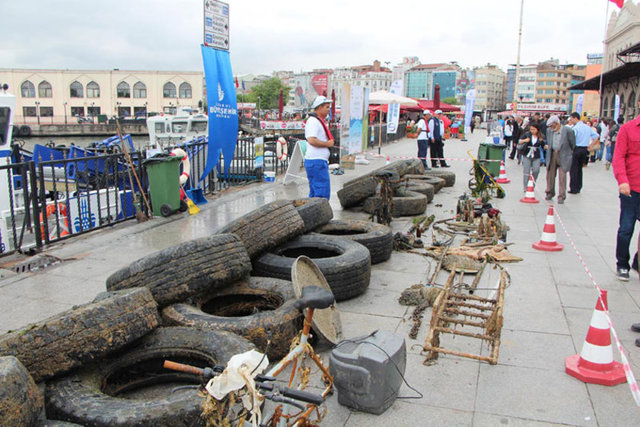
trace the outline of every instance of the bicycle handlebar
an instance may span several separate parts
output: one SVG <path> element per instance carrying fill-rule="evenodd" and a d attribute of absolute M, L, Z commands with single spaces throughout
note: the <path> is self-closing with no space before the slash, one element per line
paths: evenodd
<path fill-rule="evenodd" d="M 262 380 L 259 374 L 256 378 L 256 384 L 261 390 L 272 391 L 264 397 L 274 401 L 289 403 L 295 406 L 300 407 L 292 402 L 281 400 L 279 399 L 289 398 L 318 406 L 324 402 L 324 398 L 320 395 L 301 390 L 293 389 L 286 387 L 281 387 L 274 384 L 265 383 L 274 380 L 270 377 L 262 377 Z M 175 362 L 168 360 L 164 360 L 163 368 L 194 374 L 204 377 L 212 377 L 217 373 L 222 372 L 221 366 L 217 365 L 213 368 L 200 368 L 190 365 Z"/>

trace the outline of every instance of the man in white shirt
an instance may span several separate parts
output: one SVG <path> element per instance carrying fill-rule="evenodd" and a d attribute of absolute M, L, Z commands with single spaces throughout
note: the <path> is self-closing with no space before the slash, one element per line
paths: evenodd
<path fill-rule="evenodd" d="M 440 167 L 450 167 L 445 160 L 443 151 L 444 143 L 444 134 L 445 130 L 444 123 L 441 118 L 443 114 L 441 110 L 435 110 L 435 116 L 428 121 L 430 154 L 431 160 L 431 167 L 437 168 L 438 166 L 437 162 L 440 161 Z"/>
<path fill-rule="evenodd" d="M 324 96 L 317 96 L 311 107 L 313 111 L 307 121 L 305 127 L 305 137 L 307 144 L 304 164 L 310 188 L 309 197 L 322 197 L 328 199 L 330 198 L 330 179 L 328 165 L 328 161 L 330 154 L 329 148 L 335 145 L 334 139 L 329 130 L 324 120 L 330 111 L 330 105 L 332 101 Z"/>
<path fill-rule="evenodd" d="M 420 159 L 424 166 L 425 170 L 431 170 L 428 166 L 426 161 L 427 155 L 428 142 L 429 140 L 427 123 L 431 118 L 431 114 L 430 110 L 424 110 L 422 115 L 416 126 L 418 127 L 418 135 L 417 139 L 418 151 L 417 155 L 419 159 Z"/>

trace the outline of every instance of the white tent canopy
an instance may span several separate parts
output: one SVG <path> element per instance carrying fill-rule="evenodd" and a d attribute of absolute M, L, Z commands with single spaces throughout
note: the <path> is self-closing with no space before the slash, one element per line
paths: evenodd
<path fill-rule="evenodd" d="M 407 106 L 414 106 L 418 105 L 418 101 L 414 100 L 414 99 L 398 95 L 392 93 L 387 91 L 382 90 L 380 91 L 372 92 L 369 96 L 369 104 L 399 104 Z"/>

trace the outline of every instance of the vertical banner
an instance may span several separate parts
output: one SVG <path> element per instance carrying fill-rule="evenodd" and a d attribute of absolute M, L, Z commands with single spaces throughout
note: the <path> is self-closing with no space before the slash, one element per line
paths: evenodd
<path fill-rule="evenodd" d="M 351 85 L 347 83 L 344 83 L 341 93 L 340 106 L 341 104 L 340 123 L 340 130 L 339 128 L 341 145 L 342 146 L 347 149 L 349 144 L 350 116 Z M 342 156 L 345 153 L 341 153 Z"/>
<path fill-rule="evenodd" d="M 388 104 L 387 127 L 387 134 L 396 134 L 398 126 L 399 121 L 400 109 L 400 104 Z M 391 84 L 390 92 L 396 95 L 403 96 L 403 80 L 396 80 Z"/>
<path fill-rule="evenodd" d="M 364 90 L 363 114 L 362 123 L 362 133 L 361 131 L 362 136 L 361 143 L 359 150 L 359 152 L 365 151 L 368 145 L 368 132 L 369 126 L 368 128 L 369 116 L 369 99 L 370 89 L 365 87 Z"/>
<path fill-rule="evenodd" d="M 229 56 L 229 52 L 214 49 L 201 45 L 207 91 L 207 95 L 209 126 L 208 153 L 206 166 L 200 180 L 201 181 L 216 167 L 221 151 L 224 156 L 225 175 L 226 175 L 234 155 L 237 141 L 238 124 L 236 94 Z"/>
<path fill-rule="evenodd" d="M 584 96 L 585 95 L 581 94 L 577 97 L 576 109 L 576 113 L 577 111 L 580 115 L 582 114 L 583 106 L 583 102 Z"/>
<path fill-rule="evenodd" d="M 351 86 L 350 100 L 350 114 L 349 137 L 347 147 L 347 153 L 350 154 L 362 151 L 361 149 L 362 145 L 363 131 L 363 116 L 365 100 L 365 92 L 364 87 L 356 86 Z"/>
<path fill-rule="evenodd" d="M 620 96 L 616 94 L 615 97 L 615 102 L 614 117 L 614 121 L 617 123 L 620 113 Z"/>
<path fill-rule="evenodd" d="M 466 94 L 465 110 L 464 123 L 464 129 L 465 135 L 470 134 L 470 125 L 473 115 L 473 110 L 475 102 L 476 94 L 476 89 L 469 89 Z"/>

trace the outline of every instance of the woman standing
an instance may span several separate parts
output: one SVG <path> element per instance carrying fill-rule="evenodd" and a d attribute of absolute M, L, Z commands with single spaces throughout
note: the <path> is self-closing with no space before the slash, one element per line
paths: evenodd
<path fill-rule="evenodd" d="M 522 135 L 518 143 L 518 151 L 522 154 L 523 176 L 523 188 L 526 193 L 528 181 L 530 174 L 533 174 L 534 182 L 536 181 L 540 170 L 540 166 L 541 162 L 540 157 L 540 147 L 544 147 L 544 136 L 541 131 L 539 123 L 530 123 L 529 130 Z"/>

